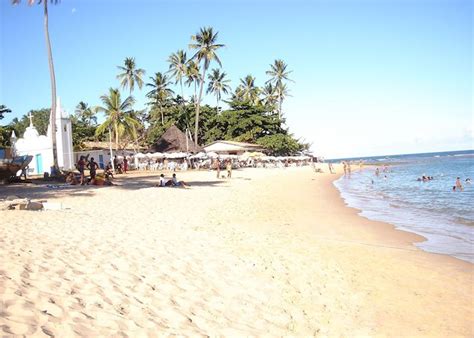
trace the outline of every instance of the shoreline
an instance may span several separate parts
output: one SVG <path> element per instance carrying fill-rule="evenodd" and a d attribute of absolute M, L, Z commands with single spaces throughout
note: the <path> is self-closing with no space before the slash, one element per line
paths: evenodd
<path fill-rule="evenodd" d="M 172 334 L 355 336 L 427 335 L 431 336 L 472 335 L 473 269 L 471 264 L 452 257 L 424 252 L 412 244 L 422 237 L 395 228 L 389 223 L 371 221 L 357 214 L 358 210 L 347 206 L 333 182 L 341 175 L 318 174 L 308 167 L 304 168 L 235 170 L 231 180 L 215 179 L 215 172 L 177 172 L 178 179 L 191 183 L 191 189 L 153 188 L 160 172 L 118 177 L 113 187 L 73 187 L 62 190 L 22 187 L 0 190 L 0 196 L 14 191 L 63 203 L 65 210 L 39 212 L 17 211 L 0 211 L 3 221 L 0 254 L 7 258 L 0 277 L 4 311 L 0 317 L 0 325 L 5 334 L 37 334 L 49 332 L 59 335 L 136 335 Z"/>

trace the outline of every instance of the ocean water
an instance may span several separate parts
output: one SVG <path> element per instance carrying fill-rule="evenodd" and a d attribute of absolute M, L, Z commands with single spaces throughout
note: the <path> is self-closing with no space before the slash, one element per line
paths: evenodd
<path fill-rule="evenodd" d="M 416 245 L 426 251 L 451 255 L 460 259 L 474 263 L 474 184 L 466 184 L 466 178 L 474 179 L 474 151 L 452 152 L 393 156 L 377 158 L 367 158 L 371 163 L 388 163 L 388 169 L 385 173 L 382 166 L 378 166 L 380 173 L 379 177 L 375 175 L 375 167 L 367 167 L 360 171 L 354 171 L 350 176 L 343 176 L 333 184 L 340 190 L 346 204 L 361 210 L 360 214 L 369 219 L 388 222 L 400 229 L 412 232 L 424 236 L 427 240 Z M 452 188 L 455 183 L 456 177 L 460 177 L 465 191 L 453 191 Z M 422 175 L 433 176 L 433 180 L 426 182 L 416 181 Z"/>

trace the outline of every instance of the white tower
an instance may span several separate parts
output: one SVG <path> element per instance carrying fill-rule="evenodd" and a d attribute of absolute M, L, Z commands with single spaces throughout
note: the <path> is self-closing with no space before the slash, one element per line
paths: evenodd
<path fill-rule="evenodd" d="M 61 107 L 61 102 L 59 97 L 57 98 L 56 113 L 56 141 L 58 161 L 58 167 L 64 169 L 69 170 L 74 168 L 73 155 L 72 130 L 72 126 L 71 121 L 68 115 Z M 51 135 L 51 123 L 48 128 L 48 137 L 52 136 Z M 51 122 L 51 115 L 50 120 Z"/>

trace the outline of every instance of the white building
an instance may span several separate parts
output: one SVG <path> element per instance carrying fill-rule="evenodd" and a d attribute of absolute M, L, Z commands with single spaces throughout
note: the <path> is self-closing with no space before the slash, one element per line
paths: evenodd
<path fill-rule="evenodd" d="M 207 153 L 214 152 L 218 154 L 235 155 L 241 155 L 245 152 L 252 152 L 261 151 L 264 149 L 262 146 L 254 144 L 242 142 L 230 141 L 219 140 L 211 143 L 203 148 Z"/>
<path fill-rule="evenodd" d="M 48 126 L 47 135 L 40 135 L 33 124 L 33 118 L 30 114 L 30 126 L 26 130 L 22 138 L 17 139 L 13 131 L 11 138 L 11 142 L 15 155 L 29 155 L 33 156 L 33 160 L 29 163 L 28 173 L 35 175 L 42 175 L 46 172 L 50 174 L 54 163 L 53 156 L 51 131 L 51 124 Z M 74 168 L 73 156 L 72 127 L 69 117 L 65 111 L 61 107 L 59 97 L 57 101 L 56 118 L 56 138 L 58 165 L 60 169 L 69 170 Z"/>

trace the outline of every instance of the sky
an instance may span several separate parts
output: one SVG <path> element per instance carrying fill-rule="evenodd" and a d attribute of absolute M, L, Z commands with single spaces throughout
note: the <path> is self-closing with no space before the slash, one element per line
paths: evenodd
<path fill-rule="evenodd" d="M 58 5 L 49 6 L 49 21 L 58 92 L 64 109 L 72 113 L 79 100 L 98 106 L 100 96 L 108 92 L 108 87 L 119 87 L 117 66 L 122 64 L 125 57 L 135 57 L 137 66 L 146 70 L 146 79 L 157 71 L 164 72 L 168 69 L 167 58 L 173 52 L 183 48 L 191 56 L 188 46 L 191 36 L 204 26 L 211 26 L 219 32 L 218 41 L 226 45 L 219 53 L 224 71 L 228 74 L 233 89 L 246 74 L 255 75 L 257 85 L 263 85 L 267 79 L 265 72 L 275 59 L 283 59 L 291 70 L 290 97 L 284 101 L 283 112 L 290 132 L 310 144 L 315 154 L 328 158 L 349 157 L 473 149 L 473 65 L 472 40 L 473 2 L 469 0 L 219 0 L 61 0 Z M 5 124 L 31 110 L 50 106 L 51 97 L 49 73 L 44 35 L 42 6 L 28 6 L 26 0 L 14 7 L 8 0 L 2 0 L 0 6 L 0 102 L 13 111 L 0 122 Z M 134 91 L 137 109 L 145 108 L 146 89 Z M 203 101 L 213 105 L 216 97 L 208 96 Z"/>

